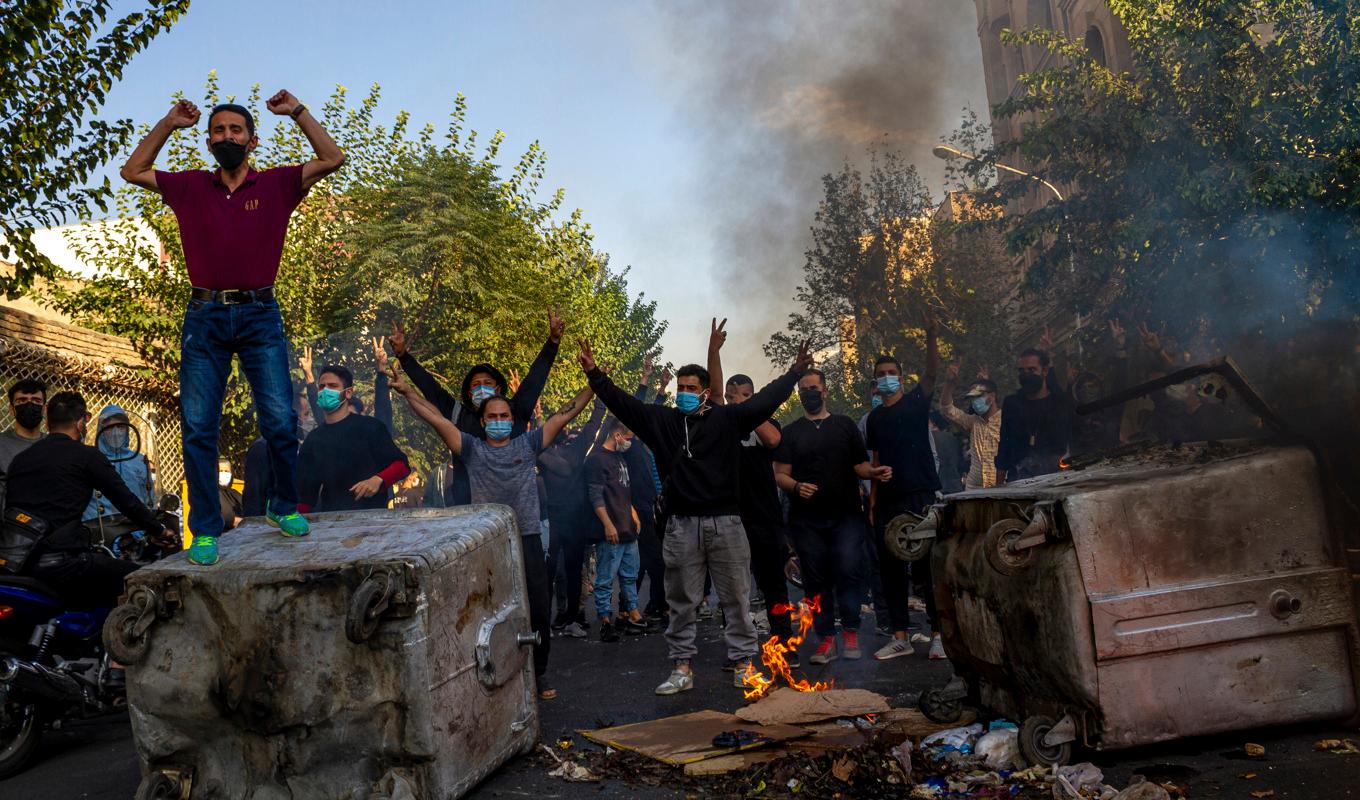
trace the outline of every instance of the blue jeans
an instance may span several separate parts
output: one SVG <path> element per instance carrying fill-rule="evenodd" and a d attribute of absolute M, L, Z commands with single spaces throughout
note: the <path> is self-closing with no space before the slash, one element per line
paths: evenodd
<path fill-rule="evenodd" d="M 229 305 L 192 299 L 185 313 L 181 343 L 180 389 L 181 393 L 183 454 L 190 506 L 189 529 L 194 536 L 218 536 L 223 530 L 217 475 L 218 443 L 224 397 L 233 354 L 239 355 L 240 369 L 253 391 L 259 432 L 267 443 L 273 482 L 266 490 L 270 510 L 282 516 L 296 511 L 298 497 L 295 479 L 298 446 L 296 414 L 289 371 L 288 346 L 278 305 L 271 301 Z"/>
<path fill-rule="evenodd" d="M 597 559 L 594 592 L 597 616 L 601 618 L 612 617 L 611 603 L 613 595 L 613 583 L 617 575 L 622 591 L 622 610 L 629 611 L 637 608 L 637 581 L 640 565 L 639 547 L 636 541 L 624 544 L 615 544 L 605 541 L 597 544 Z"/>

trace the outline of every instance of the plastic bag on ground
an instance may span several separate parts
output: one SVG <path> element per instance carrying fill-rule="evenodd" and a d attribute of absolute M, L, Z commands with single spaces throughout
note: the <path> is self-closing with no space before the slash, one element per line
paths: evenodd
<path fill-rule="evenodd" d="M 912 763 L 911 759 L 912 747 L 911 739 L 907 739 L 889 752 L 895 758 L 905 775 L 911 776 L 912 772 Z"/>
<path fill-rule="evenodd" d="M 1053 793 L 1054 800 L 1084 800 L 1091 797 L 1104 798 L 1107 793 L 1103 784 L 1103 772 L 1089 761 L 1074 765 L 1059 767 L 1056 772 Z M 1108 795 L 1113 798 L 1114 790 L 1109 789 Z"/>
<path fill-rule="evenodd" d="M 973 745 L 983 733 L 984 729 L 980 722 L 967 726 L 940 731 L 925 738 L 922 743 L 922 749 L 934 747 L 948 748 L 965 753 L 972 753 Z"/>
<path fill-rule="evenodd" d="M 1000 770 L 1019 769 L 1025 767 L 1026 763 L 1020 751 L 1017 730 L 1012 727 L 1007 728 L 996 728 L 983 735 L 974 745 L 974 754 L 983 758 L 987 767 L 992 770 Z"/>
<path fill-rule="evenodd" d="M 1167 790 L 1158 784 L 1148 781 L 1142 776 L 1134 776 L 1133 780 L 1128 787 L 1116 794 L 1113 800 L 1170 800 L 1170 796 Z"/>

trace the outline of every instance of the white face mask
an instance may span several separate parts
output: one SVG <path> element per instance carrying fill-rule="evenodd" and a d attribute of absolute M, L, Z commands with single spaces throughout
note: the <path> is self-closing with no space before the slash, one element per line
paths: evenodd
<path fill-rule="evenodd" d="M 632 447 L 633 441 L 632 439 L 620 439 L 616 441 L 616 451 L 620 453 L 626 452 Z"/>
<path fill-rule="evenodd" d="M 228 471 L 229 472 L 219 472 L 218 478 L 220 487 L 228 487 L 231 483 L 232 477 L 232 473 Z"/>

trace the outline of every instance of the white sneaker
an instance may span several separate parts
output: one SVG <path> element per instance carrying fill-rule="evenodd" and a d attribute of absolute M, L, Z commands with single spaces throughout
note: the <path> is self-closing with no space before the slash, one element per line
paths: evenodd
<path fill-rule="evenodd" d="M 588 632 L 580 623 L 573 621 L 562 630 L 561 635 L 573 638 L 588 638 Z"/>
<path fill-rule="evenodd" d="M 695 687 L 692 673 L 688 673 L 677 670 L 673 670 L 668 679 L 655 689 L 655 695 L 672 695 L 691 690 Z"/>
<path fill-rule="evenodd" d="M 931 636 L 921 633 L 915 633 L 910 636 L 910 642 L 914 644 L 931 644 L 933 640 Z"/>
<path fill-rule="evenodd" d="M 887 660 L 899 657 L 913 655 L 914 649 L 909 641 L 902 639 L 894 638 L 889 643 L 875 652 L 874 657 L 877 660 Z"/>
<path fill-rule="evenodd" d="M 937 634 L 932 639 L 928 657 L 931 660 L 947 660 L 948 657 L 943 646 L 941 636 Z"/>

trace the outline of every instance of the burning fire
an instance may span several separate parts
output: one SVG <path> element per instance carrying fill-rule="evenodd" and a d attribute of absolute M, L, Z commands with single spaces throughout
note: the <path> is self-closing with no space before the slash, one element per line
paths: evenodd
<path fill-rule="evenodd" d="M 1063 456 L 1058 462 L 1058 466 L 1060 470 L 1067 470 L 1071 468 L 1071 461 L 1067 456 Z"/>
<path fill-rule="evenodd" d="M 761 660 L 771 673 L 769 677 L 749 664 L 743 676 L 744 683 L 750 688 L 743 693 L 747 700 L 759 699 L 772 689 L 781 677 L 787 685 L 800 692 L 824 691 L 832 687 L 830 682 L 812 682 L 794 679 L 785 654 L 796 651 L 813 625 L 813 613 L 820 611 L 820 595 L 809 600 L 805 598 L 796 606 L 788 604 L 776 604 L 771 611 L 775 614 L 788 614 L 798 631 L 785 642 L 777 636 L 770 637 L 762 646 Z"/>

